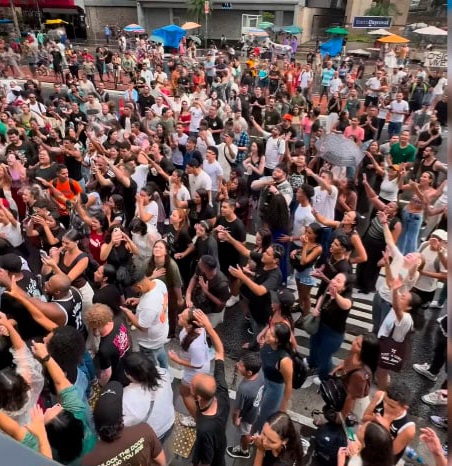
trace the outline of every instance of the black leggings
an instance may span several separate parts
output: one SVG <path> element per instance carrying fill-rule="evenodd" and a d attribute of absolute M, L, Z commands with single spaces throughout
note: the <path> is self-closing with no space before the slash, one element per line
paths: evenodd
<path fill-rule="evenodd" d="M 435 347 L 434 348 L 434 352 L 432 361 L 430 365 L 429 371 L 433 374 L 437 375 L 440 371 L 446 360 L 447 338 L 443 334 L 441 330 L 441 325 L 437 330 Z"/>

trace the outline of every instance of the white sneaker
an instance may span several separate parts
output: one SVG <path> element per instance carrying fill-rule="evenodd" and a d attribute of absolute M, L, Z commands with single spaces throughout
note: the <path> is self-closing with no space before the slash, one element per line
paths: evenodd
<path fill-rule="evenodd" d="M 438 376 L 430 372 L 430 364 L 426 363 L 422 364 L 413 364 L 413 369 L 419 374 L 425 377 L 434 382 L 438 380 Z"/>
<path fill-rule="evenodd" d="M 429 305 L 429 307 L 435 309 L 439 309 L 443 308 L 443 305 L 439 304 L 438 301 L 432 301 Z"/>
<path fill-rule="evenodd" d="M 227 301 L 225 305 L 226 308 L 232 307 L 240 301 L 240 297 L 238 296 L 231 295 L 229 299 Z"/>
<path fill-rule="evenodd" d="M 314 377 L 313 379 L 313 383 L 318 386 L 322 385 L 321 384 L 321 381 L 319 377 Z"/>
<path fill-rule="evenodd" d="M 425 395 L 421 397 L 421 400 L 426 404 L 438 406 L 447 405 L 448 398 L 442 394 L 441 390 L 438 390 L 431 393 Z"/>
<path fill-rule="evenodd" d="M 193 417 L 189 416 L 190 415 L 184 416 L 186 415 L 181 415 L 180 418 L 180 424 L 185 427 L 189 427 L 193 428 L 196 427 L 196 423 Z"/>

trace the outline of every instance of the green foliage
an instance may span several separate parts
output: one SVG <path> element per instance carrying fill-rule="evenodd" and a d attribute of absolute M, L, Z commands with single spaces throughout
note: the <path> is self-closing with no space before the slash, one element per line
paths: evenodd
<path fill-rule="evenodd" d="M 262 22 L 274 22 L 275 14 L 271 12 L 267 11 L 266 11 L 262 13 Z"/>
<path fill-rule="evenodd" d="M 190 19 L 198 23 L 201 23 L 202 17 L 203 19 L 205 15 L 204 10 L 204 0 L 187 0 L 187 11 L 189 18 Z M 210 0 L 210 13 L 212 10 L 212 3 Z"/>
<path fill-rule="evenodd" d="M 350 33 L 347 37 L 347 42 L 349 43 L 354 42 L 367 43 L 371 43 L 375 40 L 375 36 L 370 36 L 366 34 L 360 33 Z"/>
<path fill-rule="evenodd" d="M 385 1 L 380 1 L 375 4 L 377 5 L 371 7 L 365 11 L 365 15 L 372 16 L 398 16 L 403 13 L 398 9 L 396 5 Z"/>

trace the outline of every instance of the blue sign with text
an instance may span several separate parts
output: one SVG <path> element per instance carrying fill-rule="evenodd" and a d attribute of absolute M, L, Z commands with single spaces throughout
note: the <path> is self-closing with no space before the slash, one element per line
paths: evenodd
<path fill-rule="evenodd" d="M 354 17 L 352 28 L 390 28 L 392 21 L 392 17 L 387 17 L 362 16 L 358 17 Z"/>

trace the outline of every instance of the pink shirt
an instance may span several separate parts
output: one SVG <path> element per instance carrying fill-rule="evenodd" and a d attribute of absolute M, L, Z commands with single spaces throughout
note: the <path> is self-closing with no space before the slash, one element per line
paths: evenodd
<path fill-rule="evenodd" d="M 361 127 L 357 126 L 354 130 L 351 125 L 347 127 L 346 127 L 343 134 L 345 138 L 349 138 L 351 136 L 355 136 L 358 141 L 357 141 L 360 145 L 363 141 L 364 137 L 364 129 Z"/>

